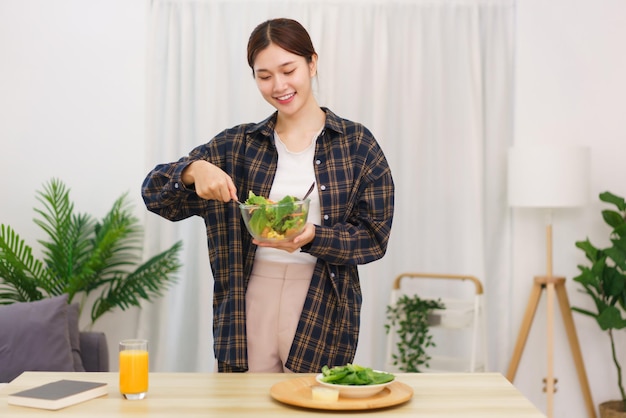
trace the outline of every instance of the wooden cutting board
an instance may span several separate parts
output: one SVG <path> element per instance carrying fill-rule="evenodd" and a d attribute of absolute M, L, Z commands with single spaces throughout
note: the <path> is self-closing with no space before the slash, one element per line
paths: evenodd
<path fill-rule="evenodd" d="M 384 408 L 401 404 L 410 400 L 413 395 L 413 388 L 399 381 L 395 381 L 389 385 L 379 393 L 369 398 L 345 398 L 341 397 L 336 401 L 328 401 L 312 400 L 312 394 L 311 387 L 318 385 L 314 376 L 308 376 L 291 379 L 274 384 L 270 390 L 270 395 L 277 401 L 287 404 L 306 408 L 330 410 L 363 410 Z"/>

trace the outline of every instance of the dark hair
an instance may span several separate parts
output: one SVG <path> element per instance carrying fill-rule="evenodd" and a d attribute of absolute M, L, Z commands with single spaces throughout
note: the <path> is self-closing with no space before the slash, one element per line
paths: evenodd
<path fill-rule="evenodd" d="M 298 22 L 294 20 L 285 18 L 279 18 L 268 20 L 258 25 L 251 34 L 248 42 L 247 53 L 248 63 L 254 74 L 254 62 L 258 54 L 272 43 L 291 53 L 304 57 L 309 63 L 316 53 L 309 35 L 305 28 Z"/>

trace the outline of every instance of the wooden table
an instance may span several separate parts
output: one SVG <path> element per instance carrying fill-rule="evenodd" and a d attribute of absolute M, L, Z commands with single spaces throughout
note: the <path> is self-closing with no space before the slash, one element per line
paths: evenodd
<path fill-rule="evenodd" d="M 151 373 L 149 393 L 146 399 L 139 401 L 127 401 L 118 393 L 118 373 L 82 373 L 26 372 L 4 387 L 0 387 L 0 417 L 35 417 L 55 415 L 61 417 L 115 417 L 146 416 L 158 418 L 213 417 L 305 417 L 354 416 L 355 412 L 321 410 L 296 407 L 276 401 L 270 395 L 270 389 L 276 383 L 313 375 L 274 374 L 162 373 Z M 511 383 L 498 373 L 403 374 L 399 373 L 396 380 L 413 388 L 414 394 L 408 402 L 387 408 L 366 411 L 368 416 L 402 417 L 419 417 L 532 418 L 546 417 L 528 401 Z M 60 379 L 99 381 L 109 383 L 108 395 L 55 412 L 9 405 L 7 399 L 8 394 Z M 363 410 L 355 415 L 364 415 Z"/>

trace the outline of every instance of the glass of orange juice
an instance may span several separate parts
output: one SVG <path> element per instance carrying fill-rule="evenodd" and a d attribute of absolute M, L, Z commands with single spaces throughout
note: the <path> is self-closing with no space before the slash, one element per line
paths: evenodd
<path fill-rule="evenodd" d="M 144 399 L 148 390 L 148 376 L 149 366 L 148 341 L 141 339 L 129 339 L 120 341 L 119 346 L 119 380 L 120 392 L 126 399 L 133 400 Z"/>

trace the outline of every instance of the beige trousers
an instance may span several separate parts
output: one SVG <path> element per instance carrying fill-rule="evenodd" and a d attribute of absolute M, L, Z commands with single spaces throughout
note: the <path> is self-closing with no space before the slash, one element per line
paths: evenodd
<path fill-rule="evenodd" d="M 246 323 L 247 333 L 248 363 L 250 372 L 291 372 L 284 365 L 287 359 L 300 317 L 309 287 L 315 264 L 286 264 L 259 260 L 255 260 L 248 286 L 246 296 Z"/>

